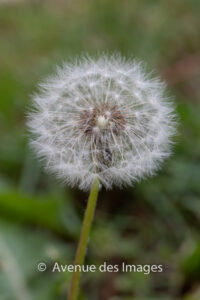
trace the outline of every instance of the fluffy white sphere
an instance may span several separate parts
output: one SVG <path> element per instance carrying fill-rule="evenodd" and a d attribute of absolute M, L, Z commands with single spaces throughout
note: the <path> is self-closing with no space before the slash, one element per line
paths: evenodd
<path fill-rule="evenodd" d="M 73 186 L 78 184 L 81 189 L 89 189 L 94 178 L 98 178 L 106 188 L 111 188 L 114 184 L 118 186 L 129 185 L 135 181 L 149 175 L 153 175 L 163 161 L 170 153 L 171 138 L 174 133 L 175 124 L 174 120 L 173 105 L 165 96 L 165 85 L 157 78 L 152 80 L 143 70 L 140 63 L 131 60 L 127 61 L 119 56 L 103 57 L 96 60 L 89 58 L 83 58 L 73 64 L 66 64 L 63 68 L 58 70 L 56 75 L 48 79 L 40 86 L 40 93 L 33 97 L 33 110 L 28 117 L 28 126 L 33 135 L 31 143 L 40 158 L 44 158 L 46 167 L 55 173 L 65 182 Z"/>

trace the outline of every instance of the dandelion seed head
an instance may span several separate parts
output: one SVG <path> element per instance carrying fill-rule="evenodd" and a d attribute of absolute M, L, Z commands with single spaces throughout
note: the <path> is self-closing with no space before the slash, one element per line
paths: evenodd
<path fill-rule="evenodd" d="M 69 185 L 77 185 L 82 189 L 89 189 L 94 178 L 98 178 L 106 188 L 110 188 L 114 185 L 120 186 L 129 185 L 147 176 L 153 175 L 159 168 L 162 162 L 171 152 L 172 137 L 175 132 L 175 117 L 173 105 L 165 95 L 165 85 L 157 78 L 151 78 L 143 69 L 142 64 L 131 60 L 127 61 L 118 55 L 109 57 L 104 56 L 95 60 L 88 58 L 83 58 L 73 64 L 67 64 L 57 71 L 57 74 L 47 79 L 45 83 L 40 85 L 40 92 L 33 97 L 33 109 L 28 118 L 28 125 L 32 135 L 31 144 L 40 158 L 44 159 L 47 168 Z"/>

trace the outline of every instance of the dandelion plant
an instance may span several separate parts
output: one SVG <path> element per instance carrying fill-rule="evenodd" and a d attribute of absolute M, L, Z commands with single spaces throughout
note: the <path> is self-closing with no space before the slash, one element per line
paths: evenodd
<path fill-rule="evenodd" d="M 152 175 L 159 169 L 163 160 L 170 155 L 172 140 L 175 130 L 175 117 L 173 104 L 165 95 L 165 84 L 158 78 L 153 78 L 146 73 L 141 63 L 134 60 L 127 60 L 119 55 L 109 56 L 104 55 L 96 59 L 84 57 L 57 69 L 57 73 L 40 85 L 40 92 L 33 96 L 33 108 L 28 117 L 28 125 L 32 135 L 31 144 L 40 158 L 44 159 L 46 167 L 65 183 L 90 192 L 84 219 L 78 248 L 75 259 L 75 264 L 83 265 L 99 189 L 102 185 L 107 189 L 111 189 L 114 184 L 119 187 L 131 185 L 135 182 Z M 73 274 L 68 296 L 68 300 L 76 300 L 78 296 L 80 273 L 78 272 Z"/>

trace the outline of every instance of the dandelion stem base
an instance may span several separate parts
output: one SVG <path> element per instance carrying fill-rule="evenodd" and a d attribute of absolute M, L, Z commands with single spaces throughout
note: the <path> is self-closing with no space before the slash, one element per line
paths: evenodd
<path fill-rule="evenodd" d="M 86 210 L 82 227 L 81 232 L 79 243 L 75 258 L 74 265 L 83 265 L 85 257 L 88 241 L 92 223 L 95 211 L 96 204 L 98 196 L 99 189 L 100 183 L 98 179 L 95 179 L 92 184 Z M 79 286 L 81 273 L 79 272 L 74 272 L 72 276 L 71 284 L 69 289 L 68 300 L 77 300 L 79 291 Z"/>

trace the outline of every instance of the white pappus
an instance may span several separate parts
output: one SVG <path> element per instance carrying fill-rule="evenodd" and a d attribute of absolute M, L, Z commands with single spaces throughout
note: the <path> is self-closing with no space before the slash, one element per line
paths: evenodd
<path fill-rule="evenodd" d="M 40 158 L 44 158 L 46 167 L 53 172 L 66 183 L 73 186 L 78 185 L 81 189 L 88 190 L 96 176 L 107 189 L 115 185 L 119 186 L 131 184 L 135 181 L 154 174 L 159 167 L 164 158 L 169 157 L 171 145 L 171 138 L 174 134 L 176 125 L 173 103 L 165 96 L 165 85 L 157 78 L 151 78 L 143 69 L 142 64 L 134 60 L 126 60 L 119 55 L 111 56 L 104 55 L 96 59 L 88 58 L 82 58 L 73 63 L 66 64 L 57 71 L 56 75 L 49 78 L 40 87 L 40 92 L 33 96 L 33 108 L 28 117 L 28 126 L 32 136 L 31 144 Z"/>

